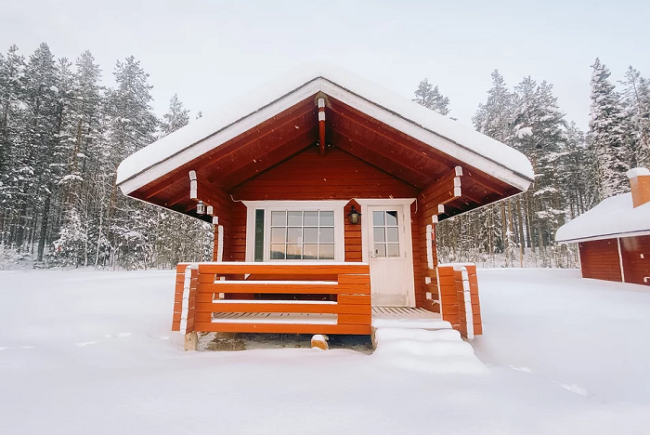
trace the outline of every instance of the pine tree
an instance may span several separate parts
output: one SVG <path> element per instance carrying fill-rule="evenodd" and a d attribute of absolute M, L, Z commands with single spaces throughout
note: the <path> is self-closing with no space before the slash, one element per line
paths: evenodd
<path fill-rule="evenodd" d="M 101 235 L 95 230 L 98 224 L 96 214 L 101 206 L 96 188 L 98 180 L 102 173 L 104 151 L 100 148 L 102 125 L 102 97 L 99 83 L 101 72 L 90 52 L 86 51 L 76 60 L 76 70 L 72 82 L 72 100 L 69 108 L 70 114 L 63 135 L 69 143 L 67 148 L 65 174 L 59 183 L 62 190 L 62 221 L 57 239 L 54 243 L 53 263 L 69 266 L 88 265 L 93 257 L 93 250 L 99 245 L 96 238 Z"/>
<path fill-rule="evenodd" d="M 107 133 L 107 151 L 111 154 L 107 161 L 110 166 L 105 170 L 112 175 L 109 206 L 106 214 L 108 234 L 107 238 L 111 246 L 110 262 L 114 267 L 119 263 L 128 264 L 132 267 L 142 267 L 146 266 L 151 254 L 147 238 L 147 226 L 149 214 L 143 212 L 145 205 L 131 201 L 118 194 L 115 180 L 119 163 L 129 155 L 153 142 L 158 121 L 152 111 L 150 104 L 152 98 L 150 93 L 152 86 L 148 84 L 148 76 L 132 55 L 123 62 L 117 62 L 114 74 L 117 88 L 108 92 L 106 106 L 109 126 Z"/>
<path fill-rule="evenodd" d="M 189 110 L 183 108 L 183 106 L 175 93 L 170 102 L 169 111 L 163 117 L 161 124 L 161 131 L 164 137 L 165 136 L 188 124 L 190 119 L 189 114 Z"/>
<path fill-rule="evenodd" d="M 485 104 L 480 104 L 477 112 L 473 119 L 475 128 L 484 134 L 504 143 L 510 143 L 513 135 L 511 125 L 514 114 L 514 96 L 508 89 L 502 76 L 495 70 L 492 74 L 493 87 L 488 92 L 488 98 Z M 483 208 L 476 216 L 480 224 L 478 226 L 480 232 L 476 235 L 482 240 L 487 241 L 486 249 L 494 265 L 496 251 L 511 251 L 506 209 L 506 204 L 502 202 L 498 209 L 494 206 Z M 505 261 L 509 262 L 508 256 Z"/>
<path fill-rule="evenodd" d="M 415 97 L 413 101 L 442 115 L 448 115 L 449 111 L 448 107 L 449 105 L 449 99 L 441 94 L 437 86 L 433 87 L 426 78 L 420 82 L 417 90 L 414 93 Z"/>
<path fill-rule="evenodd" d="M 631 165 L 637 167 L 642 167 L 650 165 L 650 81 L 641 77 L 641 73 L 630 66 L 625 74 L 625 79 L 621 82 L 624 87 L 623 94 L 628 122 L 630 146 L 632 155 Z"/>
<path fill-rule="evenodd" d="M 602 199 L 628 190 L 628 182 L 624 173 L 629 169 L 630 153 L 627 147 L 628 142 L 625 135 L 625 112 L 622 106 L 620 96 L 615 92 L 614 85 L 609 82 L 610 72 L 597 58 L 592 68 L 593 68 L 591 83 L 591 120 L 589 126 L 588 141 L 593 150 L 596 157 L 594 162 L 598 197 Z"/>
<path fill-rule="evenodd" d="M 19 140 L 23 111 L 21 107 L 24 96 L 24 71 L 25 65 L 23 56 L 19 55 L 17 46 L 13 45 L 9 48 L 7 55 L 0 59 L 0 245 L 12 245 L 12 236 L 15 230 L 14 222 L 17 218 L 14 205 L 14 200 L 20 193 L 17 186 L 17 180 L 21 176 L 18 172 L 20 168 L 16 163 L 16 155 L 18 151 L 17 144 Z"/>

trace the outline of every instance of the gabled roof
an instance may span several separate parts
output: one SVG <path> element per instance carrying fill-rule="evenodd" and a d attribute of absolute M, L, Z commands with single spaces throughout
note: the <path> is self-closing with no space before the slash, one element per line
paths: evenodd
<path fill-rule="evenodd" d="M 564 225 L 556 232 L 556 241 L 563 243 L 579 242 L 624 237 L 630 237 L 650 234 L 650 203 L 633 208 L 631 192 L 610 197 L 604 200 L 595 207 Z"/>
<path fill-rule="evenodd" d="M 412 138 L 429 146 L 453 160 L 462 162 L 520 191 L 526 191 L 534 176 L 531 164 L 523 154 L 460 123 L 438 114 L 407 99 L 344 70 L 323 64 L 310 64 L 264 86 L 245 97 L 239 99 L 210 116 L 206 116 L 140 150 L 123 161 L 118 168 L 117 183 L 125 194 L 129 194 L 159 179 L 267 121 L 320 92 Z"/>

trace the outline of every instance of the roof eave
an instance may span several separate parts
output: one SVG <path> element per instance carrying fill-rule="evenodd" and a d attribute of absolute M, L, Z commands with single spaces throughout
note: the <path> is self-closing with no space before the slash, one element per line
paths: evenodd
<path fill-rule="evenodd" d="M 387 108 L 365 98 L 345 87 L 323 76 L 317 76 L 277 98 L 266 105 L 241 117 L 213 133 L 195 141 L 181 150 L 147 167 L 117 183 L 124 194 L 128 195 L 185 164 L 252 128 L 248 120 L 257 125 L 269 119 L 300 101 L 319 92 L 323 92 L 375 118 L 379 121 L 403 131 L 406 125 L 414 127 L 406 134 L 429 145 L 450 156 L 468 164 L 505 183 L 523 192 L 527 190 L 533 179 L 515 171 L 494 160 L 480 154 L 459 143 L 437 133 Z"/>

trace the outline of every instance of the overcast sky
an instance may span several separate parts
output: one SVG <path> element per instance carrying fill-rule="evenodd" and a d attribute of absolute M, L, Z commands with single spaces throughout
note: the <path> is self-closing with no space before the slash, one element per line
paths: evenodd
<path fill-rule="evenodd" d="M 562 110 L 583 129 L 588 128 L 590 67 L 597 56 L 612 70 L 614 80 L 621 79 L 626 68 L 631 64 L 650 78 L 650 0 L 574 1 L 570 0 L 518 1 L 513 0 L 445 1 L 298 1 L 220 2 L 215 0 L 177 1 L 157 0 L 67 1 L 5 0 L 0 7 L 0 46 L 3 52 L 15 42 L 26 57 L 44 40 L 56 56 L 74 59 L 85 49 L 89 49 L 103 68 L 105 83 L 112 84 L 112 73 L 116 60 L 133 54 L 150 75 L 156 113 L 163 114 L 174 92 L 194 114 L 201 109 L 205 114 L 306 60 L 323 60 L 338 65 L 410 98 L 421 78 L 428 77 L 451 101 L 452 114 L 467 124 L 491 85 L 490 72 L 498 68 L 511 87 L 527 75 L 553 83 Z"/>

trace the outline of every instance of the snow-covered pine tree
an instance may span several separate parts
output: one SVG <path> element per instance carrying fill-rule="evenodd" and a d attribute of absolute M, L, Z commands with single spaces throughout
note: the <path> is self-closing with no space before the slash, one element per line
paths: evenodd
<path fill-rule="evenodd" d="M 601 200 L 610 196 L 624 192 L 628 190 L 628 182 L 624 173 L 629 169 L 630 153 L 625 133 L 625 112 L 621 102 L 620 94 L 616 93 L 614 85 L 609 81 L 610 71 L 597 58 L 594 64 L 591 82 L 591 119 L 589 125 L 588 142 L 596 157 L 594 162 L 595 166 L 596 183 L 598 196 Z"/>
<path fill-rule="evenodd" d="M 630 66 L 625 74 L 625 78 L 621 83 L 623 86 L 623 94 L 627 118 L 631 131 L 630 137 L 632 152 L 632 156 L 631 166 L 638 167 L 644 167 L 650 165 L 650 80 L 643 78 L 639 71 Z"/>
<path fill-rule="evenodd" d="M 559 109 L 550 84 L 543 82 L 539 85 L 528 76 L 515 89 L 517 107 L 513 124 L 514 138 L 512 144 L 530 158 L 536 175 L 535 180 L 524 196 L 524 202 L 529 211 L 528 216 L 530 220 L 528 231 L 532 237 L 531 244 L 543 250 L 548 246 L 555 247 L 554 236 L 555 232 L 564 219 L 564 210 L 558 176 L 564 169 L 559 166 L 566 138 L 565 131 L 564 115 Z M 544 256 L 541 258 L 546 262 L 548 257 Z"/>
<path fill-rule="evenodd" d="M 103 160 L 104 152 L 100 147 L 102 142 L 101 134 L 102 128 L 102 97 L 100 84 L 101 71 L 90 52 L 86 51 L 76 60 L 76 71 L 73 78 L 72 91 L 73 98 L 69 109 L 70 113 L 64 134 L 70 145 L 67 150 L 66 172 L 59 183 L 62 190 L 62 222 L 57 239 L 54 243 L 54 253 L 53 260 L 56 264 L 70 266 L 88 265 L 93 258 L 98 257 L 92 254 L 99 244 L 97 238 L 101 236 L 98 219 L 102 209 L 101 191 L 97 189 L 98 183 L 105 183 L 102 179 Z"/>
<path fill-rule="evenodd" d="M 118 61 L 114 72 L 116 87 L 107 93 L 106 109 L 109 123 L 106 149 L 110 154 L 107 163 L 111 166 L 106 169 L 112 176 L 110 191 L 110 199 L 106 217 L 107 221 L 105 226 L 111 247 L 110 264 L 114 266 L 121 265 L 128 268 L 142 268 L 150 265 L 152 245 L 148 243 L 149 230 L 154 225 L 156 213 L 152 207 L 129 200 L 118 193 L 115 181 L 118 165 L 126 157 L 154 141 L 158 121 L 152 111 L 150 104 L 152 98 L 150 93 L 152 86 L 148 84 L 148 75 L 132 55 L 123 62 Z"/>
<path fill-rule="evenodd" d="M 58 128 L 57 73 L 56 62 L 47 44 L 42 43 L 30 57 L 25 67 L 25 90 L 23 102 L 25 109 L 22 128 L 15 154 L 17 171 L 20 175 L 17 189 L 19 193 L 14 198 L 17 209 L 17 216 L 14 243 L 19 247 L 32 247 L 41 234 L 46 233 L 53 188 L 51 180 L 56 163 L 54 159 Z M 41 231 L 36 231 L 40 225 Z"/>
<path fill-rule="evenodd" d="M 12 45 L 9 49 L 7 55 L 0 60 L 0 245 L 12 245 L 12 235 L 16 233 L 14 222 L 17 218 L 16 205 L 13 200 L 18 194 L 16 179 L 20 176 L 18 173 L 19 167 L 15 164 L 16 144 L 19 139 L 19 133 L 22 126 L 22 100 L 24 96 L 24 57 L 18 54 L 18 46 Z"/>
<path fill-rule="evenodd" d="M 514 114 L 514 96 L 508 88 L 502 75 L 496 70 L 491 74 L 493 86 L 488 92 L 488 98 L 485 104 L 480 104 L 476 114 L 473 118 L 475 128 L 484 134 L 506 144 L 510 143 L 512 139 L 512 130 L 511 125 Z M 475 215 L 479 222 L 479 234 L 475 235 L 481 240 L 485 241 L 487 253 L 491 258 L 493 264 L 495 260 L 496 251 L 505 252 L 513 252 L 510 248 L 511 239 L 508 230 L 508 215 L 506 211 L 506 205 L 503 201 L 498 207 L 492 206 L 483 208 Z M 506 264 L 510 265 L 510 258 L 506 257 Z"/>
<path fill-rule="evenodd" d="M 213 229 L 212 225 L 196 219 L 170 211 L 158 209 L 158 222 L 155 229 L 155 251 L 156 265 L 172 268 L 181 261 L 203 261 L 211 259 L 211 255 L 206 258 L 205 252 L 211 253 L 212 245 Z M 189 123 L 189 110 L 185 109 L 175 94 L 170 101 L 169 110 L 163 117 L 161 122 L 160 137 L 164 137 Z"/>
<path fill-rule="evenodd" d="M 449 115 L 449 99 L 440 93 L 438 86 L 433 87 L 426 77 L 418 86 L 418 89 L 414 92 L 415 98 L 412 100 L 419 104 L 432 110 L 442 115 Z"/>

